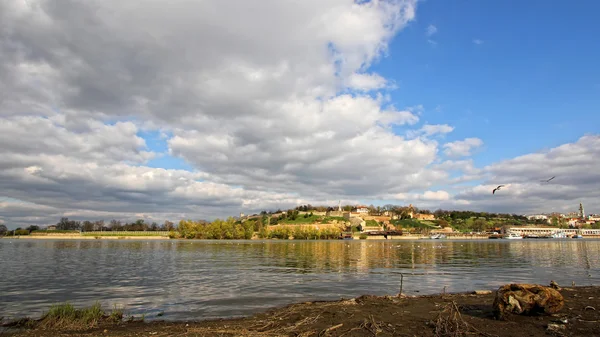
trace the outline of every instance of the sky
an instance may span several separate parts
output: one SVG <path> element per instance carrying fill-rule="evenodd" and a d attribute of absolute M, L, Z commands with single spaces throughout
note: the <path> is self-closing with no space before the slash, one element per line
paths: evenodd
<path fill-rule="evenodd" d="M 82 220 L 139 219 L 153 221 L 219 218 L 301 205 L 374 204 L 414 205 L 426 209 L 458 209 L 525 214 L 576 211 L 582 201 L 587 213 L 600 213 L 600 66 L 599 23 L 596 19 L 600 4 L 594 0 L 566 4 L 544 1 L 486 1 L 398 0 L 212 1 L 104 0 L 74 1 L 42 0 L 0 0 L 0 222 L 10 227 L 54 224 L 62 217 Z M 499 184 L 506 185 L 494 195 L 491 190 Z M 549 184 L 539 181 L 556 176 Z"/>

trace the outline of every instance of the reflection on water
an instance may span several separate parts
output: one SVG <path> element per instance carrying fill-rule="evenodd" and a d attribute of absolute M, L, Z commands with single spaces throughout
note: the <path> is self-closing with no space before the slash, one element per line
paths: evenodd
<path fill-rule="evenodd" d="M 78 306 L 90 305 L 98 299 L 107 307 L 122 306 L 131 314 L 146 314 L 150 319 L 158 312 L 165 312 L 163 319 L 180 320 L 248 315 L 268 308 L 299 301 L 347 298 L 367 294 L 397 294 L 399 287 L 400 273 L 404 274 L 404 293 L 440 293 L 444 287 L 451 292 L 478 289 L 493 289 L 507 282 L 530 282 L 546 284 L 552 279 L 560 284 L 597 285 L 600 280 L 600 240 L 564 240 L 504 241 L 500 240 L 464 241 L 270 241 L 74 240 L 4 240 L 0 242 L 0 315 L 7 318 L 39 315 L 53 303 L 68 301 Z"/>

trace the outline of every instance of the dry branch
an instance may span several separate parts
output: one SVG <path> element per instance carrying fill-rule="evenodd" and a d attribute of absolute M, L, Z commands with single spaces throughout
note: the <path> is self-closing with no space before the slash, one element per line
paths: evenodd
<path fill-rule="evenodd" d="M 459 337 L 471 335 L 491 337 L 495 336 L 478 330 L 464 320 L 456 303 L 453 301 L 444 307 L 444 309 L 439 313 L 435 327 L 435 337 Z"/>

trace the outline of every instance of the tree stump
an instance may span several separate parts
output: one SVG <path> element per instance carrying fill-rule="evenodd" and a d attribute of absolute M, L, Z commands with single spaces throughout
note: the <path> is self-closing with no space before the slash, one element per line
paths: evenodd
<path fill-rule="evenodd" d="M 524 315 L 541 314 L 554 314 L 561 310 L 564 305 L 564 299 L 560 292 L 553 288 L 534 284 L 510 284 L 502 286 L 498 290 L 493 305 L 494 316 L 498 319 L 502 320 L 506 319 L 507 314 L 520 314 Z"/>

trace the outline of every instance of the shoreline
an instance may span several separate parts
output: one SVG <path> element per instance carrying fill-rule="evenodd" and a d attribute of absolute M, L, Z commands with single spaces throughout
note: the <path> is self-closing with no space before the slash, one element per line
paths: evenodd
<path fill-rule="evenodd" d="M 102 240 L 106 239 L 113 240 L 137 240 L 141 239 L 146 240 L 170 240 L 170 237 L 160 236 L 90 236 L 68 235 L 46 235 L 42 236 L 28 235 L 26 236 L 17 236 L 3 237 L 3 239 L 26 239 L 45 240 L 54 239 L 77 240 Z"/>
<path fill-rule="evenodd" d="M 352 240 L 329 239 L 306 240 L 262 238 L 254 238 L 247 240 L 225 239 L 206 239 L 201 241 L 256 241 L 260 240 L 267 241 L 288 241 L 292 242 L 309 241 L 371 241 L 375 240 L 380 241 L 424 240 L 427 241 L 437 241 L 439 242 L 457 240 L 489 240 L 489 236 L 485 235 L 449 235 L 443 239 L 432 239 L 427 235 L 400 235 L 388 236 L 387 239 L 382 235 L 372 235 L 362 240 L 359 235 L 355 235 Z M 192 239 L 170 238 L 169 236 L 151 235 L 146 236 L 142 235 L 137 236 L 101 235 L 97 236 L 87 235 L 56 234 L 54 235 L 34 235 L 6 236 L 0 237 L 0 239 L 26 239 L 45 240 L 54 239 L 77 240 L 105 240 L 103 239 L 113 240 L 175 240 L 196 241 L 201 239 Z M 600 236 L 590 235 L 576 240 L 593 239 L 599 239 Z M 552 239 L 548 238 L 543 241 L 562 241 L 568 239 Z M 501 238 L 493 241 L 514 241 Z M 542 239 L 530 239 L 537 241 Z"/>
<path fill-rule="evenodd" d="M 557 315 L 523 316 L 513 315 L 506 321 L 494 320 L 491 306 L 496 292 L 484 291 L 412 296 L 379 296 L 365 295 L 354 298 L 334 301 L 320 301 L 297 303 L 268 310 L 248 317 L 185 321 L 168 321 L 101 323 L 95 327 L 76 331 L 70 330 L 25 329 L 18 331 L 0 333 L 0 336 L 112 336 L 118 337 L 142 335 L 165 336 L 351 336 L 440 336 L 436 330 L 450 308 L 458 308 L 462 325 L 466 329 L 484 336 L 516 336 L 525 333 L 529 336 L 547 336 L 550 328 L 555 328 L 571 336 L 587 336 L 600 335 L 600 286 L 580 286 L 560 289 L 566 303 Z"/>

